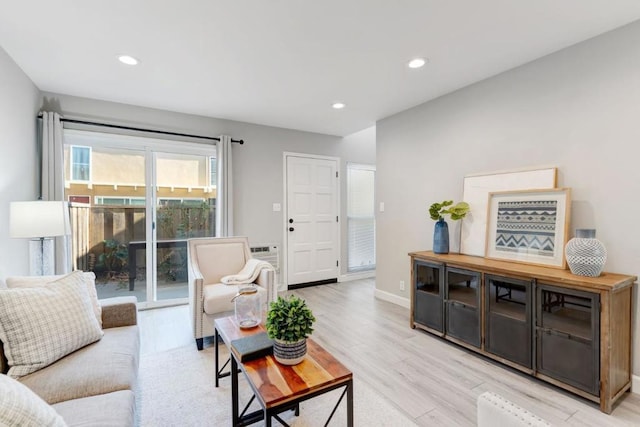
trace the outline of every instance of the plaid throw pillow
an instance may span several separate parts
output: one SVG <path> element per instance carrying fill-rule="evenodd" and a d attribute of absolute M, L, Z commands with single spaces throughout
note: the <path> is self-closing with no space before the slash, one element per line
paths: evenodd
<path fill-rule="evenodd" d="M 4 349 L 9 367 L 8 375 L 17 378 L 36 371 L 51 364 L 70 353 L 100 339 L 104 335 L 94 313 L 87 287 L 82 284 L 82 272 L 78 271 L 70 274 L 44 287 L 0 290 L 0 339 L 4 344 Z"/>
<path fill-rule="evenodd" d="M 19 382 L 4 375 L 0 374 L 0 410 L 0 426 L 12 426 L 37 427 L 42 426 L 59 427 L 63 427 L 67 425 L 59 414 L 43 400 L 27 387 Z"/>
<path fill-rule="evenodd" d="M 51 276 L 14 276 L 6 278 L 6 286 L 9 288 L 17 288 L 40 287 L 48 285 L 50 283 L 65 277 L 67 275 L 53 275 Z M 102 327 L 101 306 L 98 299 L 95 283 L 96 275 L 92 272 L 82 272 L 83 281 L 89 292 L 96 317 Z"/>

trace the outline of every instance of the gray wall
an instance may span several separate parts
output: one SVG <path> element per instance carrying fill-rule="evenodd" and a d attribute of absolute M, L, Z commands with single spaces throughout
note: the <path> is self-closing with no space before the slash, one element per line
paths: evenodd
<path fill-rule="evenodd" d="M 558 185 L 572 188 L 571 236 L 575 228 L 596 228 L 598 237 L 609 250 L 606 270 L 640 276 L 640 232 L 637 225 L 640 202 L 640 71 L 640 22 L 587 41 L 378 122 L 377 127 L 377 199 L 386 203 L 386 211 L 377 215 L 377 291 L 408 299 L 410 293 L 399 291 L 398 281 L 410 279 L 409 251 L 431 249 L 434 223 L 427 215 L 430 203 L 447 199 L 461 200 L 463 176 L 474 173 L 552 165 L 559 167 Z M 635 374 L 640 374 L 640 329 L 635 315 Z M 636 294 L 636 314 L 640 304 Z"/>
<path fill-rule="evenodd" d="M 272 212 L 273 203 L 283 204 L 283 152 L 295 152 L 340 157 L 343 177 L 347 162 L 375 163 L 375 131 L 362 132 L 345 138 L 191 115 L 52 93 L 44 93 L 46 109 L 59 112 L 70 117 L 81 118 L 184 133 L 214 136 L 226 133 L 236 139 L 245 139 L 245 145 L 233 144 L 234 226 L 235 234 L 248 236 L 251 243 L 276 243 L 282 245 L 283 237 L 283 212 Z M 341 252 L 341 265 L 346 267 L 346 247 Z M 346 194 L 346 179 L 341 181 L 341 195 Z M 341 216 L 345 217 L 346 203 L 341 203 Z"/>
<path fill-rule="evenodd" d="M 33 200 L 37 198 L 39 188 L 37 171 L 38 155 L 36 148 L 36 117 L 41 101 L 40 92 L 36 87 L 0 46 L 0 109 L 0 279 L 10 275 L 28 273 L 29 266 L 28 240 L 9 238 L 9 205 L 11 201 Z"/>

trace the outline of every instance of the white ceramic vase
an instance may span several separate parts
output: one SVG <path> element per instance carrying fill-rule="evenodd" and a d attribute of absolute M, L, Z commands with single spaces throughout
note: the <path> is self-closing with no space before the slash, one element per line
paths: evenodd
<path fill-rule="evenodd" d="M 595 238 L 595 229 L 577 229 L 575 237 L 568 242 L 565 248 L 565 254 L 567 262 L 572 273 L 576 275 L 592 277 L 596 277 L 600 275 L 607 259 L 607 252 L 605 247 L 599 240 Z"/>

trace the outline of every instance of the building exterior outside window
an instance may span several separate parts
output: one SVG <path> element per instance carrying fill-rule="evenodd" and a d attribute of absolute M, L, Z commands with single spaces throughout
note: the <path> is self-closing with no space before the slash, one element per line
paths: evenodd
<path fill-rule="evenodd" d="M 91 147 L 75 146 L 71 146 L 71 181 L 83 182 L 90 181 L 91 177 Z"/>

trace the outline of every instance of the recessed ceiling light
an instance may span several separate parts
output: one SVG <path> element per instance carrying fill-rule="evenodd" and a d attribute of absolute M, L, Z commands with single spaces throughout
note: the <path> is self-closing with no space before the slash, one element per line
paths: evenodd
<path fill-rule="evenodd" d="M 336 102 L 332 104 L 332 108 L 337 109 L 342 109 L 347 105 L 341 102 Z"/>
<path fill-rule="evenodd" d="M 127 55 L 120 55 L 118 58 L 119 61 L 127 65 L 137 65 L 139 61 L 135 58 L 131 56 Z"/>
<path fill-rule="evenodd" d="M 416 68 L 420 68 L 425 65 L 426 61 L 425 59 L 421 58 L 414 58 L 416 59 L 412 59 L 408 64 L 409 68 L 416 69 Z"/>

